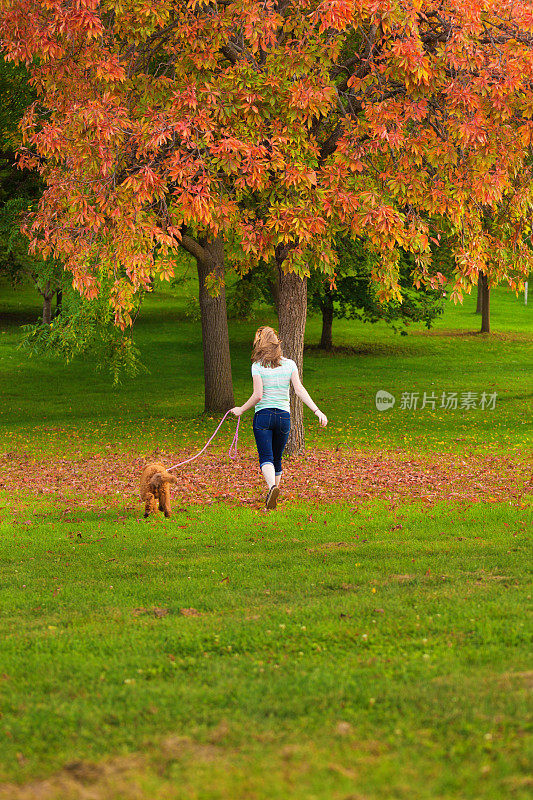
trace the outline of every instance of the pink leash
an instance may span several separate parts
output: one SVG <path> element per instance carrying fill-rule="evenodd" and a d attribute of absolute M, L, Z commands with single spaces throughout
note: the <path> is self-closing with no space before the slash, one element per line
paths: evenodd
<path fill-rule="evenodd" d="M 167 468 L 168 470 L 172 470 L 196 459 L 204 452 L 215 437 L 226 418 L 231 410 L 228 410 L 224 416 L 216 429 L 201 451 L 189 458 L 172 466 Z M 237 455 L 237 449 L 238 437 L 240 421 L 240 417 L 237 417 L 237 423 L 235 433 L 228 452 L 229 458 L 235 458 Z"/>

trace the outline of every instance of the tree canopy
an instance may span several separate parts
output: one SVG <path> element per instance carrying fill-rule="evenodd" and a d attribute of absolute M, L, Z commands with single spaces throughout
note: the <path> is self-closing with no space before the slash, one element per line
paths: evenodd
<path fill-rule="evenodd" d="M 455 256 L 452 297 L 471 289 L 481 268 L 492 281 L 504 280 L 517 289 L 530 269 L 531 145 L 533 129 L 533 13 L 521 0 L 285 0 L 206 2 L 202 0 L 138 0 L 124 4 L 116 0 L 0 0 L 0 34 L 6 57 L 27 64 L 38 97 L 23 119 L 22 165 L 39 169 L 47 186 L 36 212 L 28 216 L 25 228 L 33 246 L 45 256 L 55 255 L 72 274 L 74 285 L 89 298 L 107 291 L 119 327 L 130 324 L 136 292 L 148 286 L 155 272 L 165 279 L 172 276 L 175 250 L 185 235 L 224 236 L 236 267 L 244 270 L 261 260 L 273 260 L 304 276 L 312 265 L 335 275 L 335 235 L 365 236 L 378 257 L 372 275 L 384 298 L 400 298 L 399 265 L 401 251 L 414 254 L 414 283 L 435 287 L 446 279 L 433 262 L 431 243 L 437 243 L 444 225 Z"/>

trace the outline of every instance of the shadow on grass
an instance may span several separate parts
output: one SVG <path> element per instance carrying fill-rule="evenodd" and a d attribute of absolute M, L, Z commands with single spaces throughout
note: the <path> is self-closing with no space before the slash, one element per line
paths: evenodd
<path fill-rule="evenodd" d="M 0 312 L 0 327 L 7 329 L 28 324 L 34 324 L 40 321 L 40 315 L 27 310 L 22 310 L 18 311 L 4 311 Z"/>
<path fill-rule="evenodd" d="M 426 337 L 430 336 L 434 337 L 465 338 L 475 337 L 481 339 L 493 340 L 509 342 L 522 342 L 531 341 L 530 335 L 526 333 L 505 331 L 492 331 L 488 334 L 479 330 L 449 329 L 441 330 L 437 329 L 425 330 L 413 330 L 410 334 L 419 337 Z"/>
<path fill-rule="evenodd" d="M 335 345 L 327 350 L 321 347 L 317 344 L 306 344 L 304 348 L 304 353 L 329 358 L 340 355 L 352 356 L 355 355 L 373 356 L 396 355 L 400 354 L 405 351 L 401 344 L 389 344 L 374 342 L 369 344 L 359 345 Z"/>

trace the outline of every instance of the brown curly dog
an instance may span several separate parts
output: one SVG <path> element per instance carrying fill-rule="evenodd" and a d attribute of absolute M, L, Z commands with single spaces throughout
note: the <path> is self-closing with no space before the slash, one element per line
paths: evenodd
<path fill-rule="evenodd" d="M 168 472 L 163 464 L 159 462 L 153 462 L 146 465 L 142 473 L 140 483 L 140 495 L 141 499 L 145 504 L 145 510 L 144 517 L 147 518 L 149 514 L 154 513 L 158 510 L 162 511 L 167 518 L 171 516 L 170 493 L 170 483 L 177 484 L 177 478 Z"/>

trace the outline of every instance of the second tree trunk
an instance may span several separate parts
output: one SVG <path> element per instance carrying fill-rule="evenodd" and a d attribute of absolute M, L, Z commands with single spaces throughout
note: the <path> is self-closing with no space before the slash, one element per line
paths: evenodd
<path fill-rule="evenodd" d="M 284 356 L 293 359 L 297 365 L 301 380 L 303 369 L 303 353 L 307 306 L 307 279 L 299 277 L 296 273 L 285 273 L 279 268 L 279 299 L 278 303 L 279 331 Z M 305 444 L 302 401 L 291 391 L 291 430 L 285 451 L 287 455 L 293 455 L 303 451 Z"/>
<path fill-rule="evenodd" d="M 334 306 L 331 291 L 326 290 L 324 298 L 321 304 L 322 320 L 322 330 L 320 344 L 321 349 L 332 350 L 332 326 L 334 314 Z"/>
<path fill-rule="evenodd" d="M 482 288 L 481 307 L 482 323 L 480 332 L 485 333 L 490 333 L 490 290 L 487 277 L 485 273 L 480 273 L 482 278 L 481 282 Z"/>
<path fill-rule="evenodd" d="M 52 300 L 54 292 L 50 288 L 50 281 L 48 281 L 43 291 L 40 292 L 43 298 L 43 307 L 42 320 L 43 324 L 49 325 L 51 323 L 52 313 L 51 308 Z"/>

